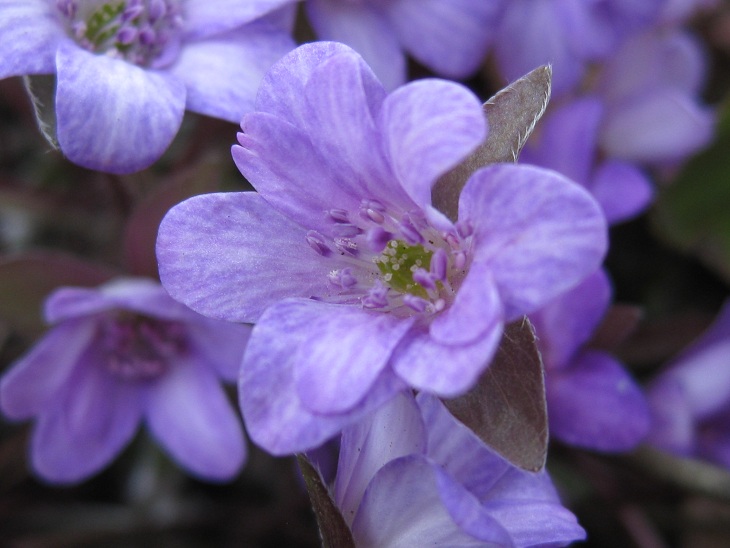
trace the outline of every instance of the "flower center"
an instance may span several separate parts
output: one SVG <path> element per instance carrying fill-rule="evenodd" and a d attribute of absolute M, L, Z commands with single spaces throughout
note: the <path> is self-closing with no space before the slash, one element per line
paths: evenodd
<path fill-rule="evenodd" d="M 331 293 L 315 297 L 332 302 L 346 304 L 359 304 L 368 309 L 394 313 L 400 316 L 424 315 L 429 316 L 439 312 L 450 304 L 468 269 L 473 231 L 468 223 L 459 223 L 442 233 L 431 226 L 421 211 L 404 212 L 388 207 L 376 200 L 364 199 L 357 213 L 335 208 L 325 213 L 332 224 L 328 235 L 312 230 L 306 234 L 307 243 L 335 267 L 329 274 Z"/>
<path fill-rule="evenodd" d="M 137 65 L 159 67 L 170 63 L 176 56 L 176 46 L 183 19 L 179 0 L 135 0 L 103 2 L 99 1 L 63 0 L 56 0 L 56 6 L 63 19 L 70 34 L 79 45 L 92 52 L 116 57 Z"/>
<path fill-rule="evenodd" d="M 180 323 L 158 320 L 139 315 L 123 313 L 108 317 L 101 327 L 101 339 L 106 352 L 106 367 L 114 375 L 126 381 L 142 381 L 155 379 L 163 374 L 169 369 L 172 361 L 187 351 L 186 329 Z"/>

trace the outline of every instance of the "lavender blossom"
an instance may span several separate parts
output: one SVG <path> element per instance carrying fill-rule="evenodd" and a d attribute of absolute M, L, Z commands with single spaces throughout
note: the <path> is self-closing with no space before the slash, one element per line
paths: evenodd
<path fill-rule="evenodd" d="M 176 462 L 193 474 L 209 480 L 226 480 L 237 474 L 247 455 L 241 424 L 219 381 L 234 378 L 249 334 L 249 328 L 201 317 L 170 298 L 158 283 L 143 278 L 119 278 L 95 289 L 63 288 L 52 293 L 46 301 L 45 317 L 53 326 L 29 353 L 16 362 L 0 381 L 0 409 L 12 419 L 35 419 L 31 448 L 32 467 L 39 476 L 54 483 L 79 482 L 104 468 L 129 443 L 143 419 L 152 434 Z"/>
<path fill-rule="evenodd" d="M 532 473 L 521 470 L 499 456 L 452 416 L 438 399 L 423 393 L 417 399 L 403 393 L 374 413 L 343 431 L 333 497 L 352 533 L 356 546 L 502 546 L 506 547 L 561 546 L 586 537 L 572 513 L 563 507 L 546 472 Z"/>
<path fill-rule="evenodd" d="M 238 123 L 245 111 L 253 106 L 255 91 L 264 72 L 295 45 L 282 25 L 263 16 L 293 0 L 89 0 L 0 0 L 0 44 L 3 54 L 0 60 L 0 78 L 19 75 L 57 74 L 55 105 L 58 142 L 62 151 L 71 161 L 88 168 L 118 173 L 133 172 L 149 166 L 164 152 L 177 132 L 185 109 Z"/>
<path fill-rule="evenodd" d="M 730 368 L 728 362 L 730 355 L 730 305 L 726 304 L 711 327 L 694 343 L 678 357 L 649 385 L 647 393 L 654 420 L 648 440 L 653 445 L 681 456 L 691 456 L 705 459 L 730 468 Z"/>
<path fill-rule="evenodd" d="M 642 390 L 615 358 L 608 353 L 585 346 L 607 310 L 611 295 L 609 280 L 603 271 L 599 270 L 574 289 L 556 299 L 530 317 L 535 328 L 545 367 L 546 394 L 551 435 L 567 444 L 603 451 L 617 452 L 631 450 L 647 436 L 651 422 L 649 408 Z"/>
<path fill-rule="evenodd" d="M 492 40 L 492 31 L 504 0 L 390 0 L 307 0 L 305 4 L 308 16 L 319 38 L 344 43 L 356 50 L 372 68 L 385 87 L 390 90 L 404 83 L 406 79 L 405 51 L 440 75 L 458 79 L 471 75 L 480 65 Z"/>
<path fill-rule="evenodd" d="M 388 94 L 359 56 L 341 43 L 316 43 L 300 47 L 275 65 L 265 78 L 257 99 L 257 111 L 246 115 L 233 154 L 237 166 L 258 191 L 197 196 L 173 208 L 161 224 L 157 247 L 162 282 L 171 295 L 202 314 L 231 321 L 256 323 L 242 366 L 239 388 L 244 417 L 253 440 L 277 455 L 315 447 L 407 386 L 449 397 L 468 391 L 493 356 L 505 323 L 535 310 L 597 269 L 606 248 L 606 226 L 598 205 L 582 188 L 556 173 L 530 166 L 492 165 L 477 172 L 468 180 L 460 198 L 458 222 L 453 223 L 431 206 L 430 190 L 435 181 L 483 141 L 487 128 L 480 102 L 464 86 L 440 80 L 420 80 Z"/>

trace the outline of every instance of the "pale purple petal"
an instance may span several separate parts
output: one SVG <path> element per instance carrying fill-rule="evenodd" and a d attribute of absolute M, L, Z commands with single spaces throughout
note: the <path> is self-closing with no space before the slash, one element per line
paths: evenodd
<path fill-rule="evenodd" d="M 540 123 L 539 131 L 528 144 L 520 156 L 520 162 L 532 163 L 555 170 L 584 186 L 588 183 L 596 153 L 599 124 L 603 115 L 603 106 L 598 99 L 586 97 L 563 104 L 551 111 Z"/>
<path fill-rule="evenodd" d="M 121 60 L 102 55 L 95 55 L 68 43 L 62 43 L 57 54 L 58 77 L 56 99 L 59 144 L 65 155 L 72 161 L 87 168 L 116 173 L 130 173 L 147 167 L 160 157 L 170 144 L 181 123 L 185 104 L 185 87 L 177 78 L 160 72 L 146 70 Z"/>
<path fill-rule="evenodd" d="M 188 38 L 201 38 L 228 31 L 261 17 L 280 7 L 293 3 L 296 0 L 186 0 L 184 7 L 185 31 Z"/>
<path fill-rule="evenodd" d="M 403 46 L 416 59 L 439 74 L 451 78 L 464 78 L 477 70 L 484 58 L 488 47 L 493 38 L 497 17 L 501 11 L 502 3 L 498 1 L 470 0 L 400 0 L 395 2 L 385 2 L 382 7 Z"/>
<path fill-rule="evenodd" d="M 120 382 L 104 370 L 105 356 L 97 349 L 92 347 L 81 359 L 71 376 L 36 423 L 32 438 L 31 453 L 33 467 L 40 476 L 52 482 L 66 483 L 80 481 L 102 469 L 123 449 L 132 438 L 138 426 L 141 413 L 140 395 L 135 385 Z"/>
<path fill-rule="evenodd" d="M 667 89 L 648 94 L 642 95 L 614 106 L 605 118 L 601 132 L 600 141 L 602 147 L 608 155 L 628 161 L 651 162 L 661 163 L 679 160 L 702 147 L 711 140 L 714 123 L 714 118 L 709 110 L 698 105 L 691 97 L 678 91 Z"/>
<path fill-rule="evenodd" d="M 585 351 L 575 358 L 569 367 L 547 373 L 546 392 L 551 434 L 567 443 L 601 451 L 626 451 L 632 449 L 646 437 L 650 427 L 650 416 L 647 403 L 640 388 L 619 363 L 607 354 L 594 351 Z"/>
<path fill-rule="evenodd" d="M 175 321 L 186 321 L 195 320 L 199 317 L 189 309 L 171 298 L 159 284 L 151 279 L 126 277 L 114 279 L 96 288 L 64 287 L 53 292 L 45 302 L 45 318 L 50 324 L 116 309 L 128 310 L 160 319 Z"/>
<path fill-rule="evenodd" d="M 245 115 L 242 124 L 243 133 L 238 136 L 240 145 L 232 148 L 233 159 L 240 171 L 272 208 L 276 209 L 288 219 L 307 229 L 316 230 L 328 235 L 333 223 L 327 215 L 327 209 L 335 208 L 356 212 L 363 197 L 355 181 L 355 188 L 347 184 L 341 184 L 329 167 L 327 160 L 313 145 L 309 136 L 284 120 L 265 113 L 256 112 Z"/>
<path fill-rule="evenodd" d="M 384 138 L 384 146 L 395 174 L 409 196 L 422 208 L 430 204 L 430 191 L 438 177 L 457 165 L 487 137 L 487 123 L 480 102 L 467 88 L 455 83 L 431 79 L 424 79 L 406 85 L 396 90 L 385 99 L 378 122 Z"/>
<path fill-rule="evenodd" d="M 525 165 L 502 164 L 486 167 L 476 172 L 468 181 L 460 197 L 459 220 L 470 220 L 475 228 L 474 261 L 485 261 L 490 265 L 492 276 L 498 287 L 505 309 L 504 313 L 507 321 L 513 320 L 524 314 L 532 312 L 575 285 L 599 267 L 607 246 L 606 224 L 598 205 L 583 188 L 555 172 Z"/>
<path fill-rule="evenodd" d="M 474 342 L 468 344 L 450 345 L 436 342 L 425 330 L 421 331 L 415 328 L 404 338 L 393 354 L 391 365 L 397 374 L 411 386 L 418 389 L 437 394 L 444 397 L 454 397 L 463 393 L 475 383 L 481 373 L 489 364 L 496 350 L 502 334 L 503 324 L 499 321 L 487 332 Z"/>
<path fill-rule="evenodd" d="M 54 327 L 36 344 L 30 352 L 14 363 L 3 376 L 0 385 L 0 407 L 5 415 L 14 419 L 28 419 L 44 411 L 60 388 L 66 383 L 79 359 L 93 339 L 96 331 L 96 322 L 87 320 L 70 322 Z"/>
<path fill-rule="evenodd" d="M 457 547 L 484 546 L 485 542 L 500 546 L 509 546 L 513 544 L 508 532 L 482 508 L 478 500 L 462 487 L 458 485 L 438 467 L 420 455 L 410 455 L 390 462 L 378 471 L 366 491 L 352 526 L 353 534 L 358 545 L 367 546 L 424 546 L 431 545 Z"/>
<path fill-rule="evenodd" d="M 596 170 L 588 186 L 591 193 L 600 204 L 609 224 L 620 222 L 628 219 L 644 211 L 652 202 L 654 195 L 654 188 L 648 177 L 639 169 L 631 164 L 615 160 L 608 160 L 600 165 Z"/>
<path fill-rule="evenodd" d="M 647 388 L 647 398 L 650 405 L 652 416 L 652 423 L 647 442 L 659 448 L 673 452 L 680 455 L 689 455 L 694 451 L 696 442 L 696 427 L 690 403 L 686 397 L 686 393 L 680 381 L 670 376 L 664 376 L 655 381 Z"/>
<path fill-rule="evenodd" d="M 530 316 L 538 338 L 539 347 L 547 370 L 551 371 L 568 365 L 570 359 L 590 338 L 607 310 L 611 297 L 610 283 L 605 271 L 601 269 L 592 274 L 576 287 L 555 299 Z"/>
<path fill-rule="evenodd" d="M 342 434 L 334 493 L 334 498 L 344 517 L 349 522 L 354 518 L 366 487 L 381 467 L 391 460 L 411 454 L 423 454 L 426 448 L 426 430 L 418 408 L 411 394 L 404 393 L 397 396 L 362 420 L 344 430 Z"/>
<path fill-rule="evenodd" d="M 429 333 L 435 342 L 447 345 L 455 345 L 472 343 L 477 339 L 492 331 L 502 323 L 502 307 L 498 291 L 492 280 L 489 267 L 482 263 L 474 263 L 458 289 L 454 302 L 434 319 L 429 328 Z"/>
<path fill-rule="evenodd" d="M 307 450 L 318 446 L 347 426 L 384 403 L 406 387 L 387 369 L 375 383 L 361 403 L 347 413 L 324 415 L 314 414 L 305 409 L 299 400 L 294 375 L 298 350 L 310 335 L 308 330 L 311 314 L 306 311 L 302 315 L 302 303 L 307 303 L 316 308 L 320 303 L 298 299 L 289 299 L 276 304 L 265 311 L 254 328 L 245 353 L 239 381 L 239 399 L 247 429 L 251 439 L 272 454 L 281 455 Z"/>
<path fill-rule="evenodd" d="M 298 394 L 303 406 L 315 413 L 327 414 L 344 412 L 352 408 L 363 399 L 386 366 L 393 350 L 413 323 L 413 318 L 399 318 L 393 315 L 370 311 L 354 306 L 300 301 L 298 309 L 289 306 L 289 312 L 298 316 L 307 326 L 307 337 L 299 347 L 294 374 Z"/>
<path fill-rule="evenodd" d="M 146 421 L 152 433 L 175 461 L 194 474 L 210 480 L 226 480 L 238 473 L 246 457 L 245 441 L 239 419 L 214 373 L 203 363 L 198 362 L 198 356 L 177 359 L 168 372 L 151 386 L 146 393 Z"/>
<path fill-rule="evenodd" d="M 8 77 L 29 74 L 49 74 L 56 72 L 56 49 L 65 36 L 56 14 L 53 3 L 46 0 L 0 0 L 0 32 L 2 51 L 0 58 L 0 79 Z"/>
<path fill-rule="evenodd" d="M 274 211 L 257 193 L 220 193 L 197 196 L 171 209 L 161 223 L 157 243 L 157 253 L 162 284 L 172 296 L 198 312 L 211 317 L 239 322 L 253 323 L 268 305 L 290 296 L 307 296 L 327 294 L 327 274 L 332 266 L 306 244 L 306 231 Z"/>
<path fill-rule="evenodd" d="M 235 324 L 230 322 L 214 320 L 200 316 L 198 316 L 199 320 L 186 326 L 191 345 L 195 348 L 195 352 L 203 362 L 216 371 L 219 377 L 230 383 L 237 379 L 244 351 L 251 332 L 252 326 L 247 324 Z"/>
<path fill-rule="evenodd" d="M 312 25 L 320 40 L 330 40 L 346 44 L 359 53 L 376 74 L 386 89 L 391 90 L 404 83 L 406 79 L 406 60 L 400 44 L 387 18 L 377 9 L 370 5 L 338 0 L 310 0 L 304 5 Z"/>
<path fill-rule="evenodd" d="M 295 44 L 287 32 L 263 24 L 250 24 L 245 27 L 200 41 L 186 43 L 176 62 L 168 71 L 183 81 L 187 89 L 187 110 L 239 123 L 244 113 L 253 110 L 258 87 L 266 71 L 279 59 L 294 48 Z"/>

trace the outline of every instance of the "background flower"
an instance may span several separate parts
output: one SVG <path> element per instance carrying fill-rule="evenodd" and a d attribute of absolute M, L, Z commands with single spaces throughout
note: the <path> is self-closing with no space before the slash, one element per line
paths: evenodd
<path fill-rule="evenodd" d="M 177 463 L 193 474 L 209 480 L 230 479 L 239 471 L 246 457 L 246 448 L 240 423 L 219 381 L 234 378 L 249 332 L 248 328 L 203 318 L 171 299 L 156 282 L 139 278 L 119 278 L 94 289 L 62 288 L 50 295 L 46 303 L 46 320 L 54 325 L 38 344 L 6 373 L 0 382 L 0 409 L 12 419 L 35 419 L 31 448 L 31 459 L 35 472 L 48 481 L 63 483 L 80 481 L 101 470 L 128 444 L 142 421 Z"/>

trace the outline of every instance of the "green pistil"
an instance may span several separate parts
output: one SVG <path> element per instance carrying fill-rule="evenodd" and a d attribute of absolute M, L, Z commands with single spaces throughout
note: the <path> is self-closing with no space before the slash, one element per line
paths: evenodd
<path fill-rule="evenodd" d="M 119 28 L 119 23 L 111 24 L 123 11 L 125 7 L 125 2 L 121 2 L 117 4 L 105 4 L 95 11 L 87 21 L 87 25 L 85 37 L 88 41 L 96 47 L 100 46 L 115 35 Z"/>
<path fill-rule="evenodd" d="M 385 282 L 392 288 L 402 293 L 407 293 L 424 298 L 429 298 L 425 288 L 413 281 L 413 272 L 418 268 L 429 269 L 433 252 L 426 249 L 421 245 L 409 245 L 399 240 L 391 240 L 377 261 L 378 268 L 382 274 Z"/>

